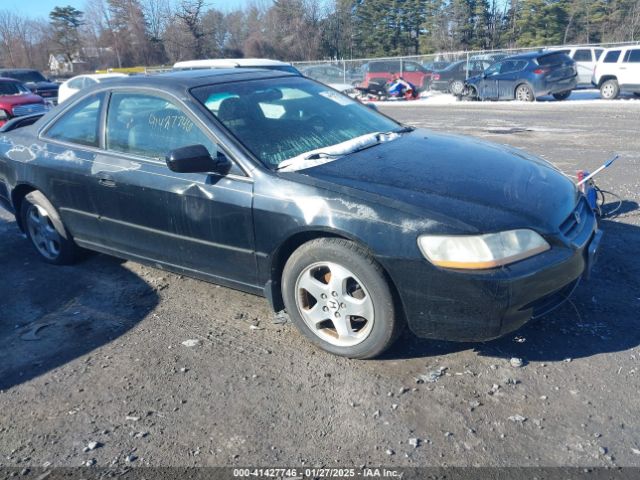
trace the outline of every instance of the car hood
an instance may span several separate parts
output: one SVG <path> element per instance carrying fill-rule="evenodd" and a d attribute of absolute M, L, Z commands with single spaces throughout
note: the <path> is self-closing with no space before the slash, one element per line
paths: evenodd
<path fill-rule="evenodd" d="M 39 96 L 34 94 L 22 94 L 20 95 L 0 95 L 0 105 L 9 106 L 13 107 L 20 105 L 38 103 L 43 103 L 43 99 Z"/>
<path fill-rule="evenodd" d="M 513 148 L 469 138 L 420 130 L 416 130 L 399 138 L 299 172 L 327 185 L 337 185 L 362 194 L 382 205 L 395 205 L 409 213 L 438 221 L 449 226 L 449 230 L 474 232 L 483 231 L 495 231 L 512 228 L 533 228 L 543 233 L 557 232 L 560 225 L 575 207 L 578 196 L 574 183 L 550 163 Z"/>

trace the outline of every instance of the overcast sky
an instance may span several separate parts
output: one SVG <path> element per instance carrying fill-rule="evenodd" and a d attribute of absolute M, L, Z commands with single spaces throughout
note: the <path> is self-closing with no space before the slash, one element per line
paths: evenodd
<path fill-rule="evenodd" d="M 11 10 L 21 14 L 25 14 L 34 17 L 41 17 L 46 18 L 51 10 L 56 6 L 63 6 L 70 5 L 82 10 L 85 0 L 0 0 L 0 9 L 5 10 Z M 231 10 L 235 8 L 240 7 L 248 3 L 248 0 L 220 0 L 216 1 L 211 1 L 207 2 L 209 6 L 224 10 Z"/>

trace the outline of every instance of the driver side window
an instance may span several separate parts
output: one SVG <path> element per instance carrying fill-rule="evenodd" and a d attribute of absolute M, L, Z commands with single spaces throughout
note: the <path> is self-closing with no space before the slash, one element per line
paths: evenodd
<path fill-rule="evenodd" d="M 502 67 L 502 63 L 496 63 L 492 65 L 485 71 L 485 75 L 489 76 L 498 74 L 501 71 Z"/>
<path fill-rule="evenodd" d="M 106 149 L 112 151 L 133 154 L 162 161 L 170 151 L 182 147 L 200 144 L 205 146 L 211 155 L 215 157 L 217 153 L 217 147 L 183 111 L 179 106 L 164 98 L 152 95 L 137 93 L 126 93 L 114 92 L 111 96 L 107 117 L 106 128 Z"/>

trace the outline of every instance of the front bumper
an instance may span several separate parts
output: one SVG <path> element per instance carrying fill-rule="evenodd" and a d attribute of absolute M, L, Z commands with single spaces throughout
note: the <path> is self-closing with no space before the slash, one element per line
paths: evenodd
<path fill-rule="evenodd" d="M 499 337 L 517 329 L 531 319 L 543 315 L 563 303 L 572 293 L 582 278 L 587 276 L 595 260 L 602 233 L 598 231 L 595 219 L 586 241 L 581 247 L 556 245 L 546 252 L 526 260 L 495 270 L 472 272 L 441 269 L 434 267 L 425 260 L 394 261 L 389 270 L 399 292 L 410 329 L 419 337 L 456 341 L 485 341 Z"/>

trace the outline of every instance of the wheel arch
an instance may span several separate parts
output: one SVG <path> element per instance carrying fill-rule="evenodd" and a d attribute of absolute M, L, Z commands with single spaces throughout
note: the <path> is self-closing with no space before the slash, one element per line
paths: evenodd
<path fill-rule="evenodd" d="M 24 198 L 30 193 L 38 190 L 38 188 L 31 184 L 27 183 L 20 183 L 15 186 L 11 192 L 11 202 L 13 206 L 15 215 L 16 221 L 20 229 L 24 232 L 24 226 L 22 225 L 22 221 L 20 212 Z"/>
<path fill-rule="evenodd" d="M 531 83 L 525 80 L 521 81 L 518 81 L 513 89 L 513 98 L 515 99 L 517 98 L 516 94 L 517 90 L 520 86 L 525 85 L 529 87 L 533 93 L 534 99 L 536 98 L 535 94 L 535 90 Z"/>
<path fill-rule="evenodd" d="M 609 80 L 616 80 L 617 82 L 617 76 L 615 75 L 610 74 L 606 75 L 603 75 L 600 79 L 598 83 L 598 88 L 601 88 L 604 83 Z"/>
<path fill-rule="evenodd" d="M 311 229 L 297 232 L 291 235 L 279 245 L 271 256 L 269 279 L 264 288 L 264 293 L 275 312 L 279 312 L 285 308 L 281 290 L 282 278 L 285 264 L 292 254 L 301 246 L 310 241 L 321 238 L 333 238 L 347 240 L 353 242 L 368 252 L 375 258 L 370 248 L 359 239 L 343 232 L 326 229 Z M 401 297 L 395 283 L 383 263 L 378 261 L 378 264 L 382 270 L 387 281 L 393 297 L 399 310 L 398 313 L 404 317 L 404 309 Z"/>

